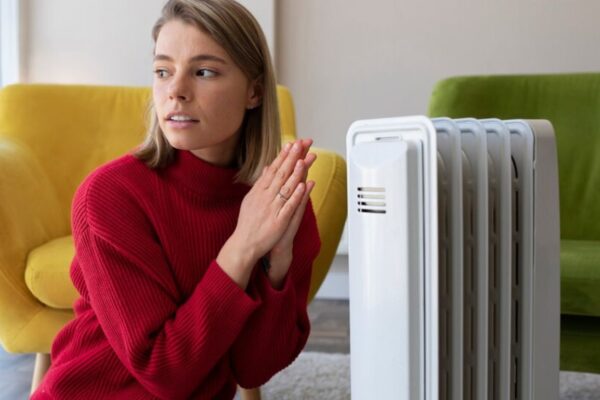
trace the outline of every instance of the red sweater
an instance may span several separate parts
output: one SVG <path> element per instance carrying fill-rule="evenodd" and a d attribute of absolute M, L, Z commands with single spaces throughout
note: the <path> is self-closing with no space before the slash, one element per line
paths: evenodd
<path fill-rule="evenodd" d="M 293 261 L 281 291 L 273 289 L 263 271 L 256 267 L 245 292 L 235 284 L 214 260 L 236 225 L 241 202 L 250 186 L 232 183 L 237 170 L 215 167 L 185 151 L 178 151 L 175 163 L 161 171 L 152 170 L 129 154 L 98 168 L 79 186 L 73 201 L 72 224 L 76 253 L 71 266 L 71 278 L 80 295 L 74 306 L 76 316 L 56 337 L 52 347 L 52 365 L 33 399 L 128 399 L 230 399 L 234 397 L 237 383 L 244 387 L 255 387 L 264 384 L 270 377 L 293 361 L 306 343 L 310 328 L 306 310 L 312 263 L 321 248 L 313 209 L 309 202 L 294 243 Z"/>

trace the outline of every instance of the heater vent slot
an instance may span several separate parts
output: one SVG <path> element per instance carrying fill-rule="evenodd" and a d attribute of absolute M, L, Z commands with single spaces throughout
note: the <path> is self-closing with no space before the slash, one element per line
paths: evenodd
<path fill-rule="evenodd" d="M 521 284 L 522 280 L 523 268 L 520 251 L 523 241 L 523 232 L 519 209 L 524 207 L 520 198 L 520 188 L 522 183 L 519 177 L 519 170 L 518 165 L 514 157 L 511 157 L 512 167 L 512 180 L 511 184 L 512 194 L 512 239 L 511 243 L 512 247 L 512 310 L 513 316 L 511 320 L 511 348 L 512 363 L 511 384 L 512 388 L 511 395 L 511 400 L 518 400 L 522 397 L 521 392 L 521 377 L 522 359 L 521 355 L 523 351 L 521 340 L 522 335 L 520 318 L 523 313 L 522 306 L 523 302 L 521 301 L 523 296 Z"/>
<path fill-rule="evenodd" d="M 358 212 L 361 213 L 386 214 L 386 201 L 385 188 L 381 187 L 357 187 L 358 192 L 357 197 Z"/>

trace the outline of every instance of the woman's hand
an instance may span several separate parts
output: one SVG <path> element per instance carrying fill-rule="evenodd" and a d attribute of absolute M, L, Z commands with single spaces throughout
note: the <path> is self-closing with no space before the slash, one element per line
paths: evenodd
<path fill-rule="evenodd" d="M 234 232 L 224 245 L 217 257 L 217 262 L 223 269 L 240 287 L 245 288 L 254 266 L 259 259 L 265 255 L 277 244 L 292 225 L 299 207 L 304 211 L 308 190 L 312 188 L 313 183 L 307 188 L 305 181 L 306 171 L 315 158 L 315 154 L 309 154 L 304 158 L 312 141 L 304 141 L 297 140 L 293 145 L 287 144 L 273 163 L 264 169 L 262 174 L 242 201 L 238 222 Z"/>
<path fill-rule="evenodd" d="M 274 245 L 269 254 L 269 262 L 270 266 L 268 274 L 272 286 L 280 289 L 291 264 L 293 257 L 293 243 L 299 227 L 304 215 L 305 209 L 315 182 L 313 181 L 306 182 L 308 171 L 316 159 L 316 155 L 308 152 L 312 144 L 312 140 L 303 141 L 304 150 L 303 148 L 303 164 L 304 174 L 302 180 L 306 185 L 302 200 L 295 212 L 286 230 L 278 242 Z"/>

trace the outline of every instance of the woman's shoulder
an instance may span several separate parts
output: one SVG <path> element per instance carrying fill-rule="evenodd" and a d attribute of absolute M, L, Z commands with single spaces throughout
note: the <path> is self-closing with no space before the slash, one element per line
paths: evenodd
<path fill-rule="evenodd" d="M 88 184 L 92 183 L 96 185 L 109 184 L 114 184 L 123 181 L 128 181 L 139 182 L 139 178 L 144 179 L 151 175 L 154 172 L 140 160 L 130 153 L 125 154 L 100 165 L 90 172 L 84 180 L 82 184 Z"/>
<path fill-rule="evenodd" d="M 87 219 L 94 216 L 105 218 L 112 216 L 128 216 L 144 211 L 140 209 L 142 200 L 139 195 L 145 191 L 144 187 L 155 181 L 152 177 L 155 172 L 131 154 L 129 153 L 105 163 L 94 169 L 82 182 L 77 189 L 73 198 L 72 210 L 74 215 L 80 214 L 85 215 Z"/>
<path fill-rule="evenodd" d="M 87 190 L 93 188 L 96 190 L 101 189 L 101 190 L 113 188 L 126 188 L 129 193 L 137 186 L 147 185 L 151 176 L 155 175 L 156 171 L 150 168 L 143 162 L 130 153 L 127 153 L 102 164 L 93 169 L 81 183 L 79 189 L 85 188 Z"/>

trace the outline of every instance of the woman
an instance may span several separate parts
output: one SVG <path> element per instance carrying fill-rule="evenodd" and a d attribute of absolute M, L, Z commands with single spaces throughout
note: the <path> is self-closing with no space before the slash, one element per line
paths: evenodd
<path fill-rule="evenodd" d="M 81 296 L 75 305 L 76 318 L 59 333 L 52 347 L 52 366 L 32 399 L 232 399 L 237 384 L 246 387 L 260 386 L 297 356 L 310 333 L 306 305 L 312 263 L 321 247 L 309 196 L 315 182 L 306 182 L 306 174 L 315 159 L 308 140 L 287 144 L 277 156 L 280 143 L 274 77 L 265 39 L 255 19 L 234 0 L 170 0 L 152 31 L 155 42 L 152 124 L 147 139 L 134 154 L 128 154 L 96 169 L 78 188 L 73 202 L 72 223 L 76 252 L 70 275 Z"/>

